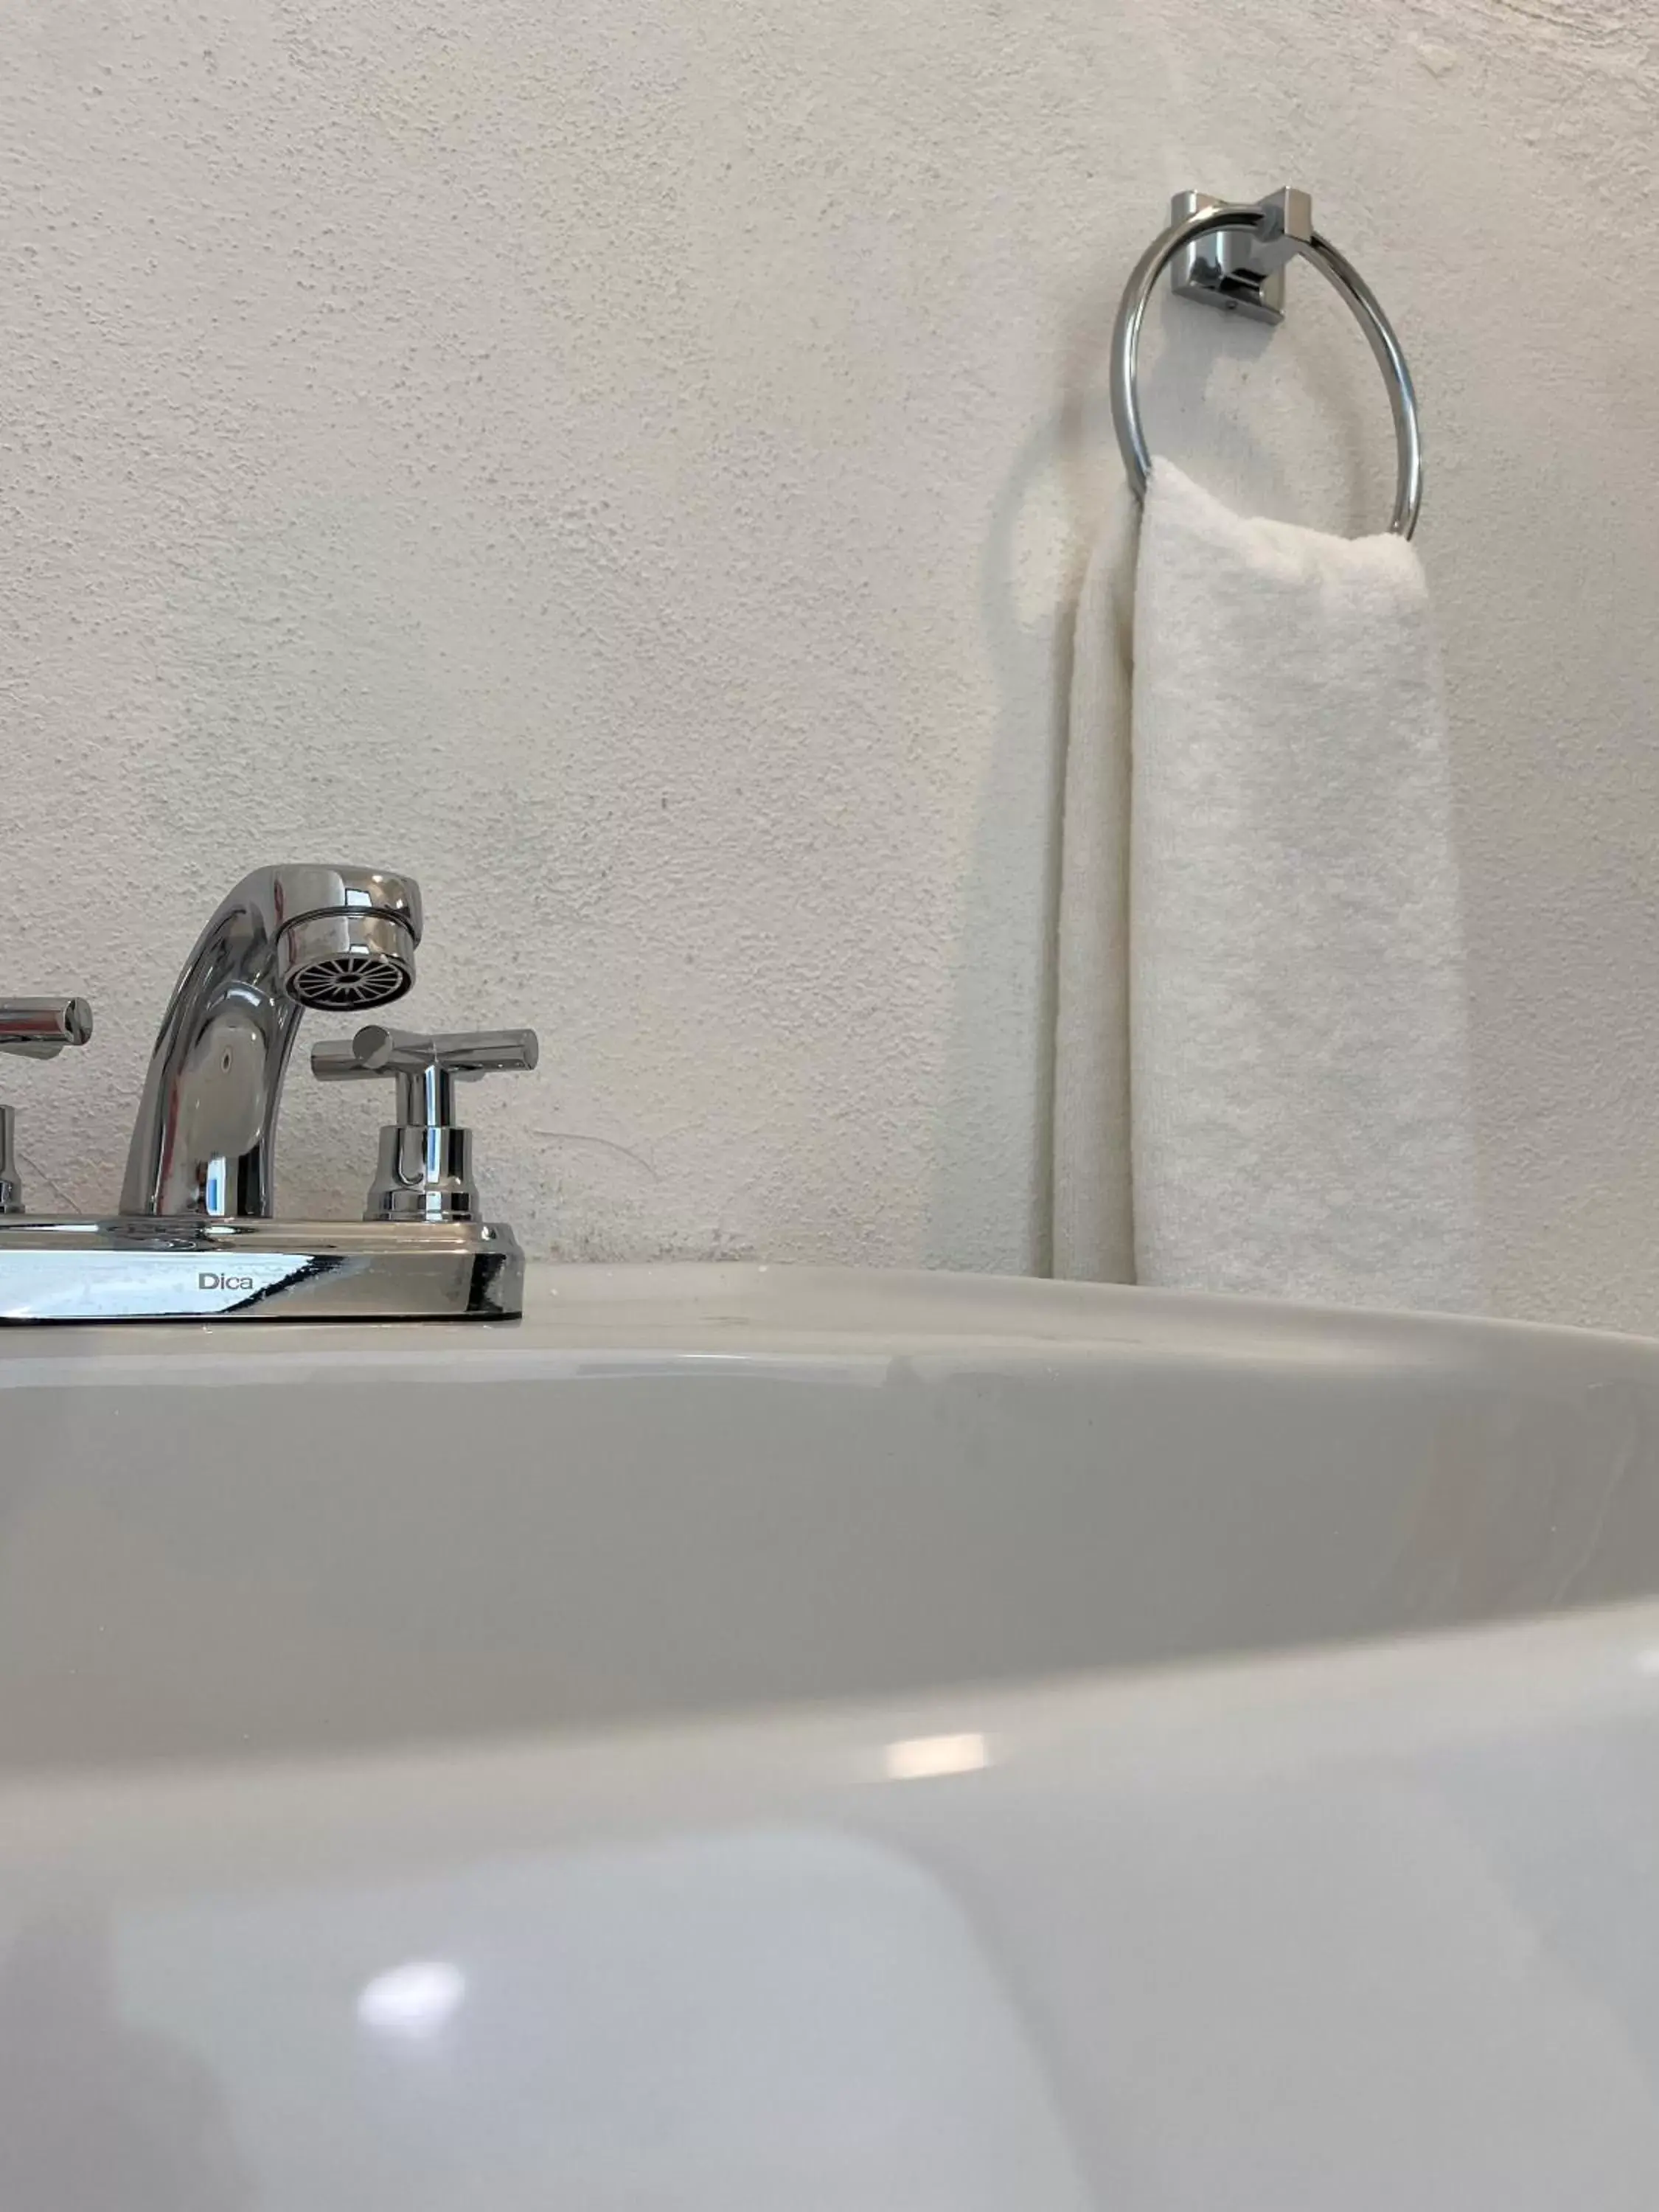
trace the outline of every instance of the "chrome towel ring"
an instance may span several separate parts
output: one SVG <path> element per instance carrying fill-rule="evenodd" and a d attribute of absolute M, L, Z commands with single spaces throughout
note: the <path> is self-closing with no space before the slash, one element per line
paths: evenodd
<path fill-rule="evenodd" d="M 1144 500 L 1152 462 L 1139 417 L 1135 371 L 1142 324 L 1155 285 L 1165 268 L 1173 264 L 1177 292 L 1274 323 L 1283 319 L 1283 270 L 1298 255 L 1316 268 L 1352 310 L 1383 373 L 1395 430 L 1398 474 L 1390 531 L 1409 539 L 1415 529 L 1421 501 L 1422 464 L 1417 406 L 1411 375 L 1399 342 L 1378 301 L 1346 258 L 1313 229 L 1310 195 L 1288 186 L 1257 204 L 1224 204 L 1192 192 L 1178 195 L 1172 204 L 1172 224 L 1145 251 L 1128 279 L 1115 323 L 1111 348 L 1110 395 L 1114 425 L 1133 491 Z"/>

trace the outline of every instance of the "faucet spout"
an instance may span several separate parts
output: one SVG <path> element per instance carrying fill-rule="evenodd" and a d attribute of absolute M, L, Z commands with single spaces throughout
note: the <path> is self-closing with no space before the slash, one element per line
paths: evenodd
<path fill-rule="evenodd" d="M 227 896 L 204 930 L 173 992 L 153 1049 L 133 1132 L 120 1203 L 124 1215 L 155 1218 L 266 1218 L 273 1212 L 275 1134 L 283 1081 L 303 1008 L 356 1013 L 398 1000 L 412 985 L 422 920 L 418 887 L 409 877 L 368 869 L 302 863 L 255 871 Z"/>

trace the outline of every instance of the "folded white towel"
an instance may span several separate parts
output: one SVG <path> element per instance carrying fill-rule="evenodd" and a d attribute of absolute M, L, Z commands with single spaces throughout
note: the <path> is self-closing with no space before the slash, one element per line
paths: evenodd
<path fill-rule="evenodd" d="M 1164 460 L 1155 465 L 1141 526 L 1134 600 L 1129 918 L 1131 1120 L 1136 1273 L 1141 1282 L 1358 1304 L 1466 1310 L 1482 1303 L 1462 930 L 1441 674 L 1423 569 L 1411 545 L 1392 534 L 1352 540 L 1231 514 Z"/>
<path fill-rule="evenodd" d="M 1139 507 L 1120 473 L 1110 507 L 1085 573 L 1076 617 L 1062 812 L 1053 1134 L 1053 1273 L 1062 1279 L 1132 1282 L 1134 1273 L 1129 1133 L 1128 994 L 1128 878 L 1131 625 Z"/>

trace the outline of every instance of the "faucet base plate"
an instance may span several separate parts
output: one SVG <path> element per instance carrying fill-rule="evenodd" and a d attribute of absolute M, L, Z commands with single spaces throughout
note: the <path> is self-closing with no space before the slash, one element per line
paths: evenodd
<path fill-rule="evenodd" d="M 486 1224 L 308 1223 L 264 1218 L 57 1218 L 0 1216 L 0 1325 L 136 1321 L 337 1322 L 513 1319 L 522 1313 L 524 1258 L 511 1229 Z"/>

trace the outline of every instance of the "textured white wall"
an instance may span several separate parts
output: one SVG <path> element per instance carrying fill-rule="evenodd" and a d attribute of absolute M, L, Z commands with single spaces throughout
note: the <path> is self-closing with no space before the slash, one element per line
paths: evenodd
<path fill-rule="evenodd" d="M 0 620 L 7 809 L 0 873 L 0 983 L 88 990 L 100 1012 L 94 1048 L 48 1068 L 7 1069 L 37 1190 L 94 1209 L 115 1189 L 144 1053 L 173 972 L 214 899 L 247 866 L 276 856 L 363 859 L 416 871 L 431 916 L 411 1019 L 538 1024 L 544 1073 L 474 1093 L 491 1195 L 539 1247 L 574 1254 L 733 1253 L 1023 1268 L 1038 1261 L 1043 984 L 1064 607 L 1114 459 L 1103 399 L 1103 343 L 1121 279 L 1179 185 L 1254 194 L 1290 177 L 1382 292 L 1419 368 L 1430 449 L 1424 551 L 1447 629 L 1470 887 L 1486 1188 L 1506 1308 L 1659 1328 L 1659 312 L 1650 287 L 1659 33 L 1640 0 L 853 0 L 765 10 L 737 0 L 15 0 L 0 16 Z M 1341 309 L 1305 271 L 1278 336 L 1175 307 L 1147 374 L 1153 435 L 1220 490 L 1331 527 L 1372 526 L 1386 510 L 1391 457 L 1380 386 Z M 354 1209 L 381 1115 L 374 1092 L 318 1092 L 297 1066 L 285 1117 L 284 1208 Z"/>

